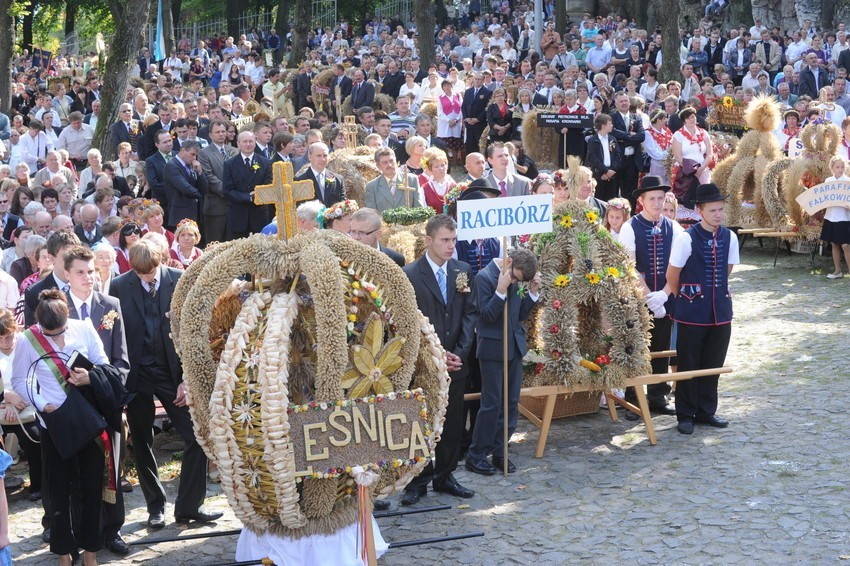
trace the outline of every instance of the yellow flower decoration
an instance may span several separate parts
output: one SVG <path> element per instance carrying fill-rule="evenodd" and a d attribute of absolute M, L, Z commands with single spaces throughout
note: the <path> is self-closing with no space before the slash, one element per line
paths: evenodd
<path fill-rule="evenodd" d="M 561 274 L 556 277 L 553 282 L 556 287 L 563 287 L 567 285 L 571 280 L 569 276 Z"/>
<path fill-rule="evenodd" d="M 366 324 L 363 334 L 362 345 L 354 345 L 351 349 L 351 355 L 354 367 L 344 374 L 342 380 L 342 387 L 348 390 L 348 398 L 358 398 L 373 394 L 387 394 L 393 391 L 394 387 L 389 377 L 403 365 L 404 359 L 399 355 L 406 340 L 402 337 L 395 337 L 384 343 L 384 325 L 381 317 L 373 313 Z"/>
<path fill-rule="evenodd" d="M 351 322 L 356 322 L 357 318 L 357 315 L 355 314 L 349 314 L 348 317 L 348 321 Z"/>
<path fill-rule="evenodd" d="M 585 276 L 589 283 L 593 285 L 596 285 L 600 283 L 601 279 L 597 273 L 589 273 L 585 275 Z"/>
<path fill-rule="evenodd" d="M 607 274 L 612 277 L 617 278 L 621 276 L 620 270 L 615 267 L 609 267 L 607 270 Z"/>
<path fill-rule="evenodd" d="M 565 229 L 570 228 L 573 226 L 573 220 L 571 216 L 569 215 L 566 215 L 562 216 L 559 222 L 560 226 Z"/>
<path fill-rule="evenodd" d="M 727 108 L 731 108 L 734 104 L 733 99 L 729 96 L 725 96 L 723 99 L 723 105 Z"/>
<path fill-rule="evenodd" d="M 255 172 L 259 170 L 260 169 L 260 165 L 258 163 L 254 163 L 252 166 L 252 168 Z"/>
<path fill-rule="evenodd" d="M 598 214 L 594 211 L 587 211 L 585 214 L 586 219 L 591 223 L 595 223 L 597 222 L 599 218 Z"/>

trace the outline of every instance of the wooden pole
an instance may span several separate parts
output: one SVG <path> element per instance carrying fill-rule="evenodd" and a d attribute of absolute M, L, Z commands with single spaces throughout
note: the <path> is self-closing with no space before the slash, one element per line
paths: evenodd
<path fill-rule="evenodd" d="M 508 477 L 508 453 L 509 431 L 508 417 L 509 411 L 509 373 L 508 350 L 508 317 L 509 313 L 508 304 L 509 294 L 505 301 L 503 311 L 503 426 L 503 476 Z M 502 252 L 503 270 L 505 266 L 508 258 L 507 249 L 507 237 L 503 236 L 501 240 Z"/>
<path fill-rule="evenodd" d="M 367 562 L 368 566 L 377 566 L 376 550 L 372 522 L 372 503 L 371 496 L 367 495 L 365 504 L 366 508 L 365 513 L 366 520 L 364 525 L 365 529 L 366 552 L 367 556 Z"/>

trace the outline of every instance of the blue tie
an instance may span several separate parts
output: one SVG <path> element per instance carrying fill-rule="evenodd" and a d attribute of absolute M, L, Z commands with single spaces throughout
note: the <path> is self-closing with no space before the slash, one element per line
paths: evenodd
<path fill-rule="evenodd" d="M 447 303 L 447 293 L 446 276 L 443 268 L 439 268 L 436 274 L 437 281 L 443 298 L 445 303 Z"/>
<path fill-rule="evenodd" d="M 83 303 L 80 310 L 81 318 L 81 320 L 85 320 L 89 318 L 88 308 L 86 303 Z"/>

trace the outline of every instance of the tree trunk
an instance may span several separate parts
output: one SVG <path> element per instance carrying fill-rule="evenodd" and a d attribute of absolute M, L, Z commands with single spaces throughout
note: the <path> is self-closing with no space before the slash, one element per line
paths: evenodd
<path fill-rule="evenodd" d="M 34 7 L 31 1 L 27 6 L 27 13 L 23 18 L 22 26 L 21 47 L 27 50 L 31 53 L 34 47 L 33 44 L 33 13 Z"/>
<path fill-rule="evenodd" d="M 568 32 L 567 27 L 568 16 L 567 11 L 567 0 L 556 0 L 555 5 L 555 30 L 563 36 Z M 519 38 L 515 38 L 515 42 L 519 40 Z"/>
<path fill-rule="evenodd" d="M 10 114 L 11 102 L 11 77 L 13 53 L 15 40 L 15 20 L 10 14 L 12 6 L 13 0 L 0 0 L 0 111 L 8 115 Z"/>
<path fill-rule="evenodd" d="M 164 39 L 165 55 L 166 58 L 170 57 L 172 52 L 176 51 L 176 43 L 174 31 L 174 23 L 172 11 L 172 0 L 162 0 L 162 22 Z"/>
<path fill-rule="evenodd" d="M 110 8 L 116 28 L 114 37 L 110 43 L 103 78 L 101 110 L 92 146 L 99 149 L 107 161 L 115 158 L 114 152 L 108 143 L 109 126 L 118 119 L 120 105 L 124 102 L 130 68 L 127 62 L 135 60 L 144 40 L 142 32 L 146 28 L 152 0 L 111 0 Z"/>
<path fill-rule="evenodd" d="M 850 0 L 836 0 L 834 8 L 834 21 L 839 22 L 845 22 L 850 21 Z"/>
<path fill-rule="evenodd" d="M 77 5 L 74 1 L 70 0 L 66 4 L 65 13 L 64 34 L 67 36 L 71 34 L 75 31 L 75 25 Z"/>
<path fill-rule="evenodd" d="M 277 10 L 275 18 L 275 24 L 274 28 L 281 41 L 280 47 L 275 55 L 274 60 L 276 66 L 280 64 L 286 51 L 286 37 L 289 30 L 289 17 L 292 7 L 292 0 L 279 0 L 277 6 Z"/>
<path fill-rule="evenodd" d="M 225 13 L 227 24 L 227 34 L 237 39 L 239 35 L 239 25 L 238 18 L 241 12 L 241 3 L 237 0 L 226 0 L 225 9 Z"/>
<path fill-rule="evenodd" d="M 426 70 L 435 59 L 435 37 L 434 33 L 435 19 L 435 14 L 432 3 L 428 0 L 414 0 L 414 12 L 417 25 L 418 38 L 417 45 L 418 54 L 422 63 L 420 67 Z"/>
<path fill-rule="evenodd" d="M 674 80 L 680 80 L 680 51 L 679 16 L 679 0 L 661 0 L 661 8 L 658 18 L 662 34 L 662 65 L 659 71 L 659 80 L 663 82 Z"/>
<path fill-rule="evenodd" d="M 182 0 L 171 0 L 171 9 L 172 21 L 175 26 L 180 24 L 181 19 L 182 5 Z"/>
<path fill-rule="evenodd" d="M 312 10 L 312 0 L 295 0 L 295 26 L 293 27 L 292 48 L 288 66 L 292 68 L 298 67 L 306 58 L 308 38 L 307 36 L 311 26 L 313 17 Z"/>

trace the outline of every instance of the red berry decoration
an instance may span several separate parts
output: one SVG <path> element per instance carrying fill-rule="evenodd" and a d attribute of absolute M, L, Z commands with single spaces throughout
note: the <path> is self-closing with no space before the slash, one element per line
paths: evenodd
<path fill-rule="evenodd" d="M 550 333 L 554 334 L 558 334 L 560 330 L 558 325 L 552 324 L 549 329 Z"/>

